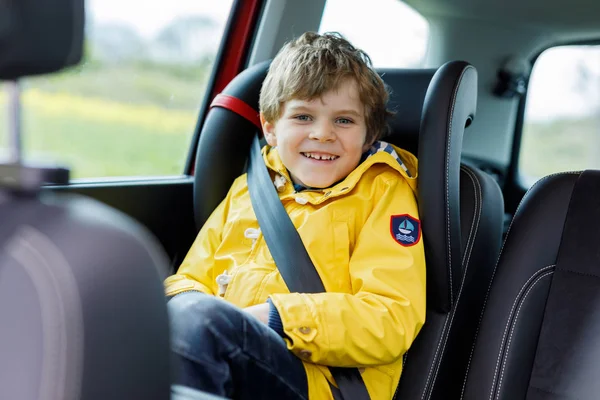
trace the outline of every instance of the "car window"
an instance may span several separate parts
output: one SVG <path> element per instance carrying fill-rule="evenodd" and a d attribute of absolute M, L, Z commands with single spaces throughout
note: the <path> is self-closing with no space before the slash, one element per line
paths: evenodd
<path fill-rule="evenodd" d="M 320 25 L 319 32 L 335 31 L 341 33 L 356 46 L 367 52 L 371 58 L 375 67 L 390 68 L 418 68 L 424 65 L 429 36 L 429 26 L 427 20 L 420 14 L 402 1 L 394 0 L 327 0 Z"/>
<path fill-rule="evenodd" d="M 125 0 L 86 0 L 85 58 L 80 65 L 58 74 L 22 79 L 22 123 L 24 135 L 24 157 L 26 161 L 59 162 L 70 167 L 72 178 L 172 176 L 182 174 L 199 110 L 231 8 L 232 0 Z M 6 115 L 6 92 L 0 96 L 0 115 Z M 6 126 L 0 128 L 3 147 L 6 142 Z"/>
<path fill-rule="evenodd" d="M 8 111 L 8 93 L 6 89 L 6 84 L 0 81 L 0 157 L 5 160 L 8 155 L 8 118 L 9 120 Z"/>
<path fill-rule="evenodd" d="M 529 186 L 539 178 L 549 174 L 562 171 L 600 168 L 600 46 L 562 46 L 549 49 L 542 53 L 537 60 L 532 71 L 528 92 L 519 161 L 519 170 L 523 183 Z"/>

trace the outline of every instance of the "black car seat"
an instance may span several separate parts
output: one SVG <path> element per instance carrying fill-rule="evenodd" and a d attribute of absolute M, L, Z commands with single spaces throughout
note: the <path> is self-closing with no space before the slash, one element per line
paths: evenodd
<path fill-rule="evenodd" d="M 422 113 L 415 111 L 420 117 L 420 124 L 409 130 L 418 133 L 419 177 L 419 206 L 423 227 L 428 274 L 428 300 L 426 325 L 407 354 L 405 368 L 395 397 L 399 399 L 451 399 L 458 395 L 468 360 L 468 347 L 472 344 L 485 293 L 483 287 L 489 282 L 501 241 L 501 222 L 503 211 L 503 199 L 497 183 L 487 174 L 475 168 L 461 163 L 461 152 L 464 129 L 474 118 L 477 94 L 477 73 L 473 67 L 463 62 L 450 62 L 430 74 L 425 86 L 411 88 L 414 93 L 422 93 L 418 98 Z M 416 81 L 402 74 L 403 81 L 395 82 L 386 74 L 387 79 L 398 91 Z M 406 134 L 400 131 L 401 136 L 394 142 L 401 143 Z M 421 77 L 425 72 L 410 71 Z"/>
<path fill-rule="evenodd" d="M 12 120 L 13 158 L 12 163 L 0 165 L 0 342 L 0 399 L 34 400 L 169 399 L 170 392 L 168 319 L 161 281 L 167 273 L 168 261 L 157 243 L 144 228 L 130 218 L 98 202 L 79 196 L 44 194 L 38 189 L 45 183 L 68 183 L 68 170 L 52 167 L 30 167 L 20 161 L 18 119 Z M 79 61 L 83 45 L 83 0 L 29 0 L 3 3 L 0 25 L 0 79 L 14 80 L 27 75 L 53 72 Z M 18 111 L 18 100 L 11 104 Z"/>
<path fill-rule="evenodd" d="M 464 375 L 468 361 L 469 348 L 472 344 L 485 295 L 485 287 L 491 279 L 492 271 L 500 250 L 503 212 L 503 199 L 499 186 L 490 175 L 461 162 L 462 141 L 464 132 L 475 116 L 477 93 L 477 73 L 474 67 L 464 62 L 449 62 L 438 69 L 428 83 L 410 93 L 426 93 L 422 102 L 418 102 L 422 107 L 419 125 L 409 131 L 418 133 L 419 181 L 419 206 L 423 229 L 427 267 L 428 291 L 426 324 L 406 356 L 405 368 L 395 398 L 400 399 L 450 399 L 458 397 L 460 390 L 460 381 Z M 397 81 L 388 73 L 383 76 L 399 92 L 416 80 L 409 75 L 421 76 L 424 72 L 412 71 Z M 407 134 L 400 131 L 396 140 L 392 135 L 392 141 L 401 145 Z M 404 104 L 409 100 L 402 94 Z"/>
<path fill-rule="evenodd" d="M 461 165 L 460 156 L 465 125 L 474 118 L 477 95 L 477 73 L 473 67 L 463 62 L 451 62 L 436 70 L 380 70 L 383 79 L 392 90 L 389 106 L 397 112 L 391 123 L 391 135 L 384 139 L 419 155 L 419 198 L 427 261 L 428 281 L 427 322 L 407 355 L 405 368 L 397 393 L 398 399 L 446 399 L 459 392 L 488 283 L 500 248 L 503 210 L 502 195 L 496 182 L 488 175 L 476 169 Z M 200 136 L 195 165 L 195 211 L 197 226 L 201 227 L 214 209 L 225 196 L 233 180 L 243 172 L 253 136 L 258 127 L 246 118 L 219 106 L 222 97 L 207 115 Z M 247 113 L 257 117 L 259 92 L 270 63 L 264 62 L 242 72 L 221 93 L 241 100 L 247 105 Z"/>
<path fill-rule="evenodd" d="M 165 275 L 168 264 L 157 244 L 140 225 L 128 217 L 98 202 L 78 196 L 38 195 L 24 195 L 0 189 L 2 225 L 0 231 L 0 352 L 0 398 L 26 400 L 42 398 L 55 400 L 74 399 L 168 399 L 170 382 L 168 324 L 166 305 L 161 283 Z"/>
<path fill-rule="evenodd" d="M 599 399 L 600 393 L 600 254 L 598 250 L 600 218 L 600 171 L 586 171 L 551 175 L 538 181 L 526 194 L 518 208 L 509 230 L 489 293 L 461 399 L 518 400 Z"/>

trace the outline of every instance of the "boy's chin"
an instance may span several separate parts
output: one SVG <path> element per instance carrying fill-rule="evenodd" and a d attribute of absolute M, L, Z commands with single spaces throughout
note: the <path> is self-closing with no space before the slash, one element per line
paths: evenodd
<path fill-rule="evenodd" d="M 332 186 L 332 185 L 336 182 L 332 180 L 332 181 L 320 179 L 307 179 L 302 181 L 302 185 L 305 187 L 315 189 L 324 189 Z"/>

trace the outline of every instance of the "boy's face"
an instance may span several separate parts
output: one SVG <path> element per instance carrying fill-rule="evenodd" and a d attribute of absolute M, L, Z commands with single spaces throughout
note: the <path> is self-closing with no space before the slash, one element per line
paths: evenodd
<path fill-rule="evenodd" d="M 324 93 L 322 97 L 311 100 L 292 99 L 283 105 L 280 118 L 273 123 L 265 120 L 261 113 L 261 120 L 268 145 L 276 146 L 282 161 L 288 170 L 294 183 L 315 188 L 326 188 L 346 177 L 359 163 L 362 154 L 371 144 L 365 142 L 367 131 L 365 117 L 365 108 L 359 97 L 356 83 L 352 80 L 346 80 L 336 89 Z"/>

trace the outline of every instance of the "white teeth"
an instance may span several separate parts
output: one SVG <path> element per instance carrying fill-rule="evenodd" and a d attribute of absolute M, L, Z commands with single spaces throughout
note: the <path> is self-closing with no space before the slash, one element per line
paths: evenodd
<path fill-rule="evenodd" d="M 312 158 L 318 160 L 334 160 L 338 158 L 338 156 L 332 155 L 322 155 L 310 153 L 302 153 L 305 157 L 310 158 Z"/>

